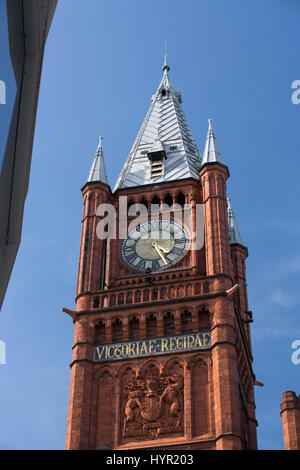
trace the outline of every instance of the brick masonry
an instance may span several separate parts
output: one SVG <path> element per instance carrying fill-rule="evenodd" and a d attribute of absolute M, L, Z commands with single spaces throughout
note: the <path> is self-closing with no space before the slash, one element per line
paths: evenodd
<path fill-rule="evenodd" d="M 205 164 L 200 173 L 200 181 L 186 180 L 123 190 L 113 194 L 108 186 L 100 183 L 87 183 L 82 191 L 84 203 L 76 301 L 77 310 L 71 314 L 74 322 L 74 335 L 66 449 L 76 449 L 253 449 L 257 448 L 254 391 L 255 377 L 252 368 L 252 355 L 249 324 L 245 324 L 248 309 L 245 264 L 247 249 L 240 246 L 230 246 L 228 230 L 226 198 L 226 181 L 229 175 L 224 164 Z M 109 202 L 118 210 L 118 195 L 126 195 L 129 201 L 151 203 L 154 197 L 162 202 L 167 199 L 175 202 L 184 196 L 185 202 L 194 205 L 201 202 L 204 206 L 205 241 L 203 249 L 188 252 L 177 264 L 166 270 L 148 275 L 131 270 L 123 261 L 120 252 L 121 240 L 100 240 L 96 235 L 96 227 L 99 220 L 95 213 L 100 202 Z M 169 354 L 100 363 L 92 361 L 95 344 L 108 344 L 193 333 L 211 331 L 211 346 L 204 350 Z M 230 296 L 226 291 L 236 284 L 240 283 L 240 288 Z"/>
<path fill-rule="evenodd" d="M 292 391 L 287 391 L 283 393 L 280 406 L 281 410 L 282 424 L 283 428 L 284 444 L 286 450 L 300 450 L 300 396 L 298 396 Z"/>

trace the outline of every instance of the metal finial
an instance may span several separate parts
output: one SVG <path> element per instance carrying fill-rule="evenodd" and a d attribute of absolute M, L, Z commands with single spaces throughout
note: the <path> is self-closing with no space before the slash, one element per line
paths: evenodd
<path fill-rule="evenodd" d="M 209 130 L 213 129 L 212 128 L 212 119 L 208 119 L 209 125 Z"/>
<path fill-rule="evenodd" d="M 103 138 L 102 136 L 99 136 L 99 145 L 98 146 L 102 148 L 102 144 Z"/>
<path fill-rule="evenodd" d="M 233 215 L 233 211 L 231 205 L 231 198 L 228 197 L 227 200 L 228 213 L 231 215 Z"/>
<path fill-rule="evenodd" d="M 164 70 L 169 71 L 170 69 L 170 68 L 167 62 L 167 41 L 165 41 L 165 49 L 164 60 L 164 64 L 162 68 L 163 70 L 164 72 Z"/>

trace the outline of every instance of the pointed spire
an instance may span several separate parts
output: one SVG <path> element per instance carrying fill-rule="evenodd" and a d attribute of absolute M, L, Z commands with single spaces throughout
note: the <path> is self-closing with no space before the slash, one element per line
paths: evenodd
<path fill-rule="evenodd" d="M 201 159 L 200 154 L 181 107 L 182 100 L 181 93 L 176 91 L 171 84 L 168 73 L 167 53 L 165 50 L 165 59 L 163 69 L 163 76 L 156 92 L 152 97 L 149 109 L 115 186 L 114 191 L 125 188 L 169 181 L 176 181 L 181 179 L 192 178 L 199 180 L 199 169 L 201 165 Z M 160 152 L 162 170 L 159 175 L 152 172 L 152 162 L 151 155 L 156 151 Z"/>
<path fill-rule="evenodd" d="M 101 182 L 108 185 L 108 181 L 106 171 L 104 159 L 104 157 L 102 145 L 103 137 L 99 137 L 99 142 L 98 146 L 88 177 L 87 182 Z"/>
<path fill-rule="evenodd" d="M 165 51 L 164 60 L 164 64 L 162 68 L 162 70 L 167 72 L 171 69 L 170 68 L 167 62 L 167 41 L 165 41 Z"/>
<path fill-rule="evenodd" d="M 212 120 L 210 119 L 207 121 L 209 122 L 209 126 L 206 141 L 204 152 L 203 154 L 202 165 L 209 163 L 216 162 L 223 163 L 221 155 L 217 145 L 216 138 L 213 131 L 212 126 Z"/>
<path fill-rule="evenodd" d="M 227 197 L 227 202 L 228 222 L 229 232 L 230 244 L 238 244 L 243 245 L 243 244 L 237 224 L 231 205 L 231 199 Z"/>

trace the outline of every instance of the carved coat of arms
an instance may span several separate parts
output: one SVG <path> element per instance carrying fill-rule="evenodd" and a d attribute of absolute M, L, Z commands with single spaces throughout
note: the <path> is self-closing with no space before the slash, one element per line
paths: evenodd
<path fill-rule="evenodd" d="M 183 397 L 184 381 L 182 375 L 161 375 L 153 372 L 145 377 L 135 378 L 125 382 L 123 404 L 123 422 L 122 437 L 156 438 L 164 434 L 177 433 L 183 431 Z"/>

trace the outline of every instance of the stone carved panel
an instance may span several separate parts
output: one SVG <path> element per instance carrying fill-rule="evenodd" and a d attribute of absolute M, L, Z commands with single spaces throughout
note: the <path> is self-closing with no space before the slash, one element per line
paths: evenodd
<path fill-rule="evenodd" d="M 147 368 L 145 372 L 138 377 L 128 374 L 126 376 L 122 382 L 121 425 L 121 435 L 123 439 L 129 438 L 142 439 L 154 439 L 163 437 L 171 434 L 183 432 L 184 392 L 184 380 L 182 374 L 172 371 L 168 374 L 160 373 L 157 367 L 152 365 Z"/>

